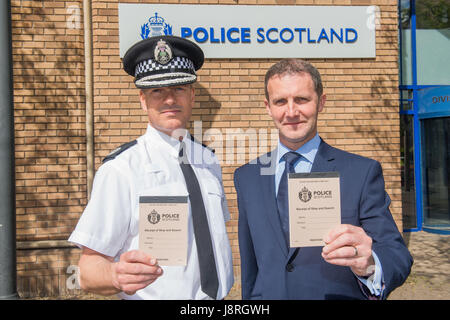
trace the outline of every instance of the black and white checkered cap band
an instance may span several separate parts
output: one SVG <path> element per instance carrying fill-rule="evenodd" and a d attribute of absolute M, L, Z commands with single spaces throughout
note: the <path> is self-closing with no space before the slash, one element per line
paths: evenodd
<path fill-rule="evenodd" d="M 175 72 L 182 70 L 188 70 L 195 75 L 195 70 L 193 62 L 189 59 L 184 57 L 175 57 L 168 63 L 164 65 L 152 59 L 146 60 L 141 62 L 136 65 L 135 70 L 135 78 L 139 78 L 142 75 L 148 73 L 154 73 L 158 71 L 171 70 Z"/>

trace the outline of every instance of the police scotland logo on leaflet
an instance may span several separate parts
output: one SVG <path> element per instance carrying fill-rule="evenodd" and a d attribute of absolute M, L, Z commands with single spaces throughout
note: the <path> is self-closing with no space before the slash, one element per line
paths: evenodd
<path fill-rule="evenodd" d="M 206 58 L 287 58 L 291 57 L 304 58 L 356 58 L 375 57 L 375 29 L 372 25 L 374 20 L 374 10 L 364 6 L 286 6 L 214 5 L 156 4 L 121 4 L 119 6 L 119 25 L 120 55 L 123 56 L 127 49 L 140 40 L 159 35 L 173 35 L 188 39 L 198 44 L 204 52 Z M 164 56 L 164 49 L 159 51 Z"/>
<path fill-rule="evenodd" d="M 303 202 L 307 202 L 311 200 L 312 196 L 312 194 L 310 190 L 305 187 L 303 187 L 299 193 L 298 195 L 300 200 Z"/>
<path fill-rule="evenodd" d="M 160 221 L 161 217 L 159 213 L 155 210 L 152 210 L 150 214 L 148 214 L 147 218 L 150 223 L 152 224 L 156 224 Z"/>

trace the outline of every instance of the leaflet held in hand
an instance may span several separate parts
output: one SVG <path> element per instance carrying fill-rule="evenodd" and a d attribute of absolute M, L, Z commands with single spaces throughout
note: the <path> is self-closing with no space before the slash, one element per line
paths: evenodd
<path fill-rule="evenodd" d="M 289 206 L 289 215 L 290 247 L 300 247 L 325 246 L 323 239 L 329 230 L 341 224 L 340 185 L 339 172 L 314 172 L 312 173 L 289 173 L 288 178 Z"/>
<path fill-rule="evenodd" d="M 187 237 L 188 225 L 188 196 L 140 196 L 139 201 L 139 249 L 151 255 L 157 259 L 159 265 L 164 266 L 175 266 L 173 265 L 183 266 L 187 264 L 187 245 L 188 241 Z"/>

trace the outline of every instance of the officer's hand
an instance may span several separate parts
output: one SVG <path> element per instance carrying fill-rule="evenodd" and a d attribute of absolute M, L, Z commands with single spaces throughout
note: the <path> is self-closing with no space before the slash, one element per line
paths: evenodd
<path fill-rule="evenodd" d="M 129 295 L 133 294 L 137 291 L 146 287 L 157 279 L 163 273 L 162 269 L 158 266 L 157 261 L 150 255 L 138 250 L 134 250 L 123 253 L 120 257 L 120 261 L 114 262 L 111 266 L 112 270 L 112 281 L 114 286 L 118 289 Z"/>
<path fill-rule="evenodd" d="M 372 240 L 365 232 L 362 228 L 347 224 L 342 224 L 333 229 L 323 238 L 326 244 L 322 251 L 322 256 L 326 262 L 337 265 L 345 266 L 349 266 L 355 274 L 362 277 L 369 276 L 374 273 L 375 267 L 375 263 L 372 254 Z"/>

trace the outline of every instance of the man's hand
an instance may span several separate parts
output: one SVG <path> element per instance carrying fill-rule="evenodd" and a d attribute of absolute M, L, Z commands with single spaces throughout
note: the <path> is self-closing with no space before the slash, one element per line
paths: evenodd
<path fill-rule="evenodd" d="M 360 277 L 364 277 L 372 275 L 375 269 L 375 262 L 372 255 L 372 240 L 365 232 L 362 228 L 347 224 L 342 224 L 334 228 L 324 237 L 325 245 L 322 251 L 322 257 L 329 263 L 342 266 L 349 266 L 354 273 Z"/>
<path fill-rule="evenodd" d="M 157 279 L 163 273 L 162 269 L 158 266 L 156 259 L 141 251 L 134 250 L 123 253 L 120 257 L 120 260 L 111 264 L 111 268 L 112 282 L 115 288 L 129 295 L 133 294 L 137 291 L 146 287 Z"/>

